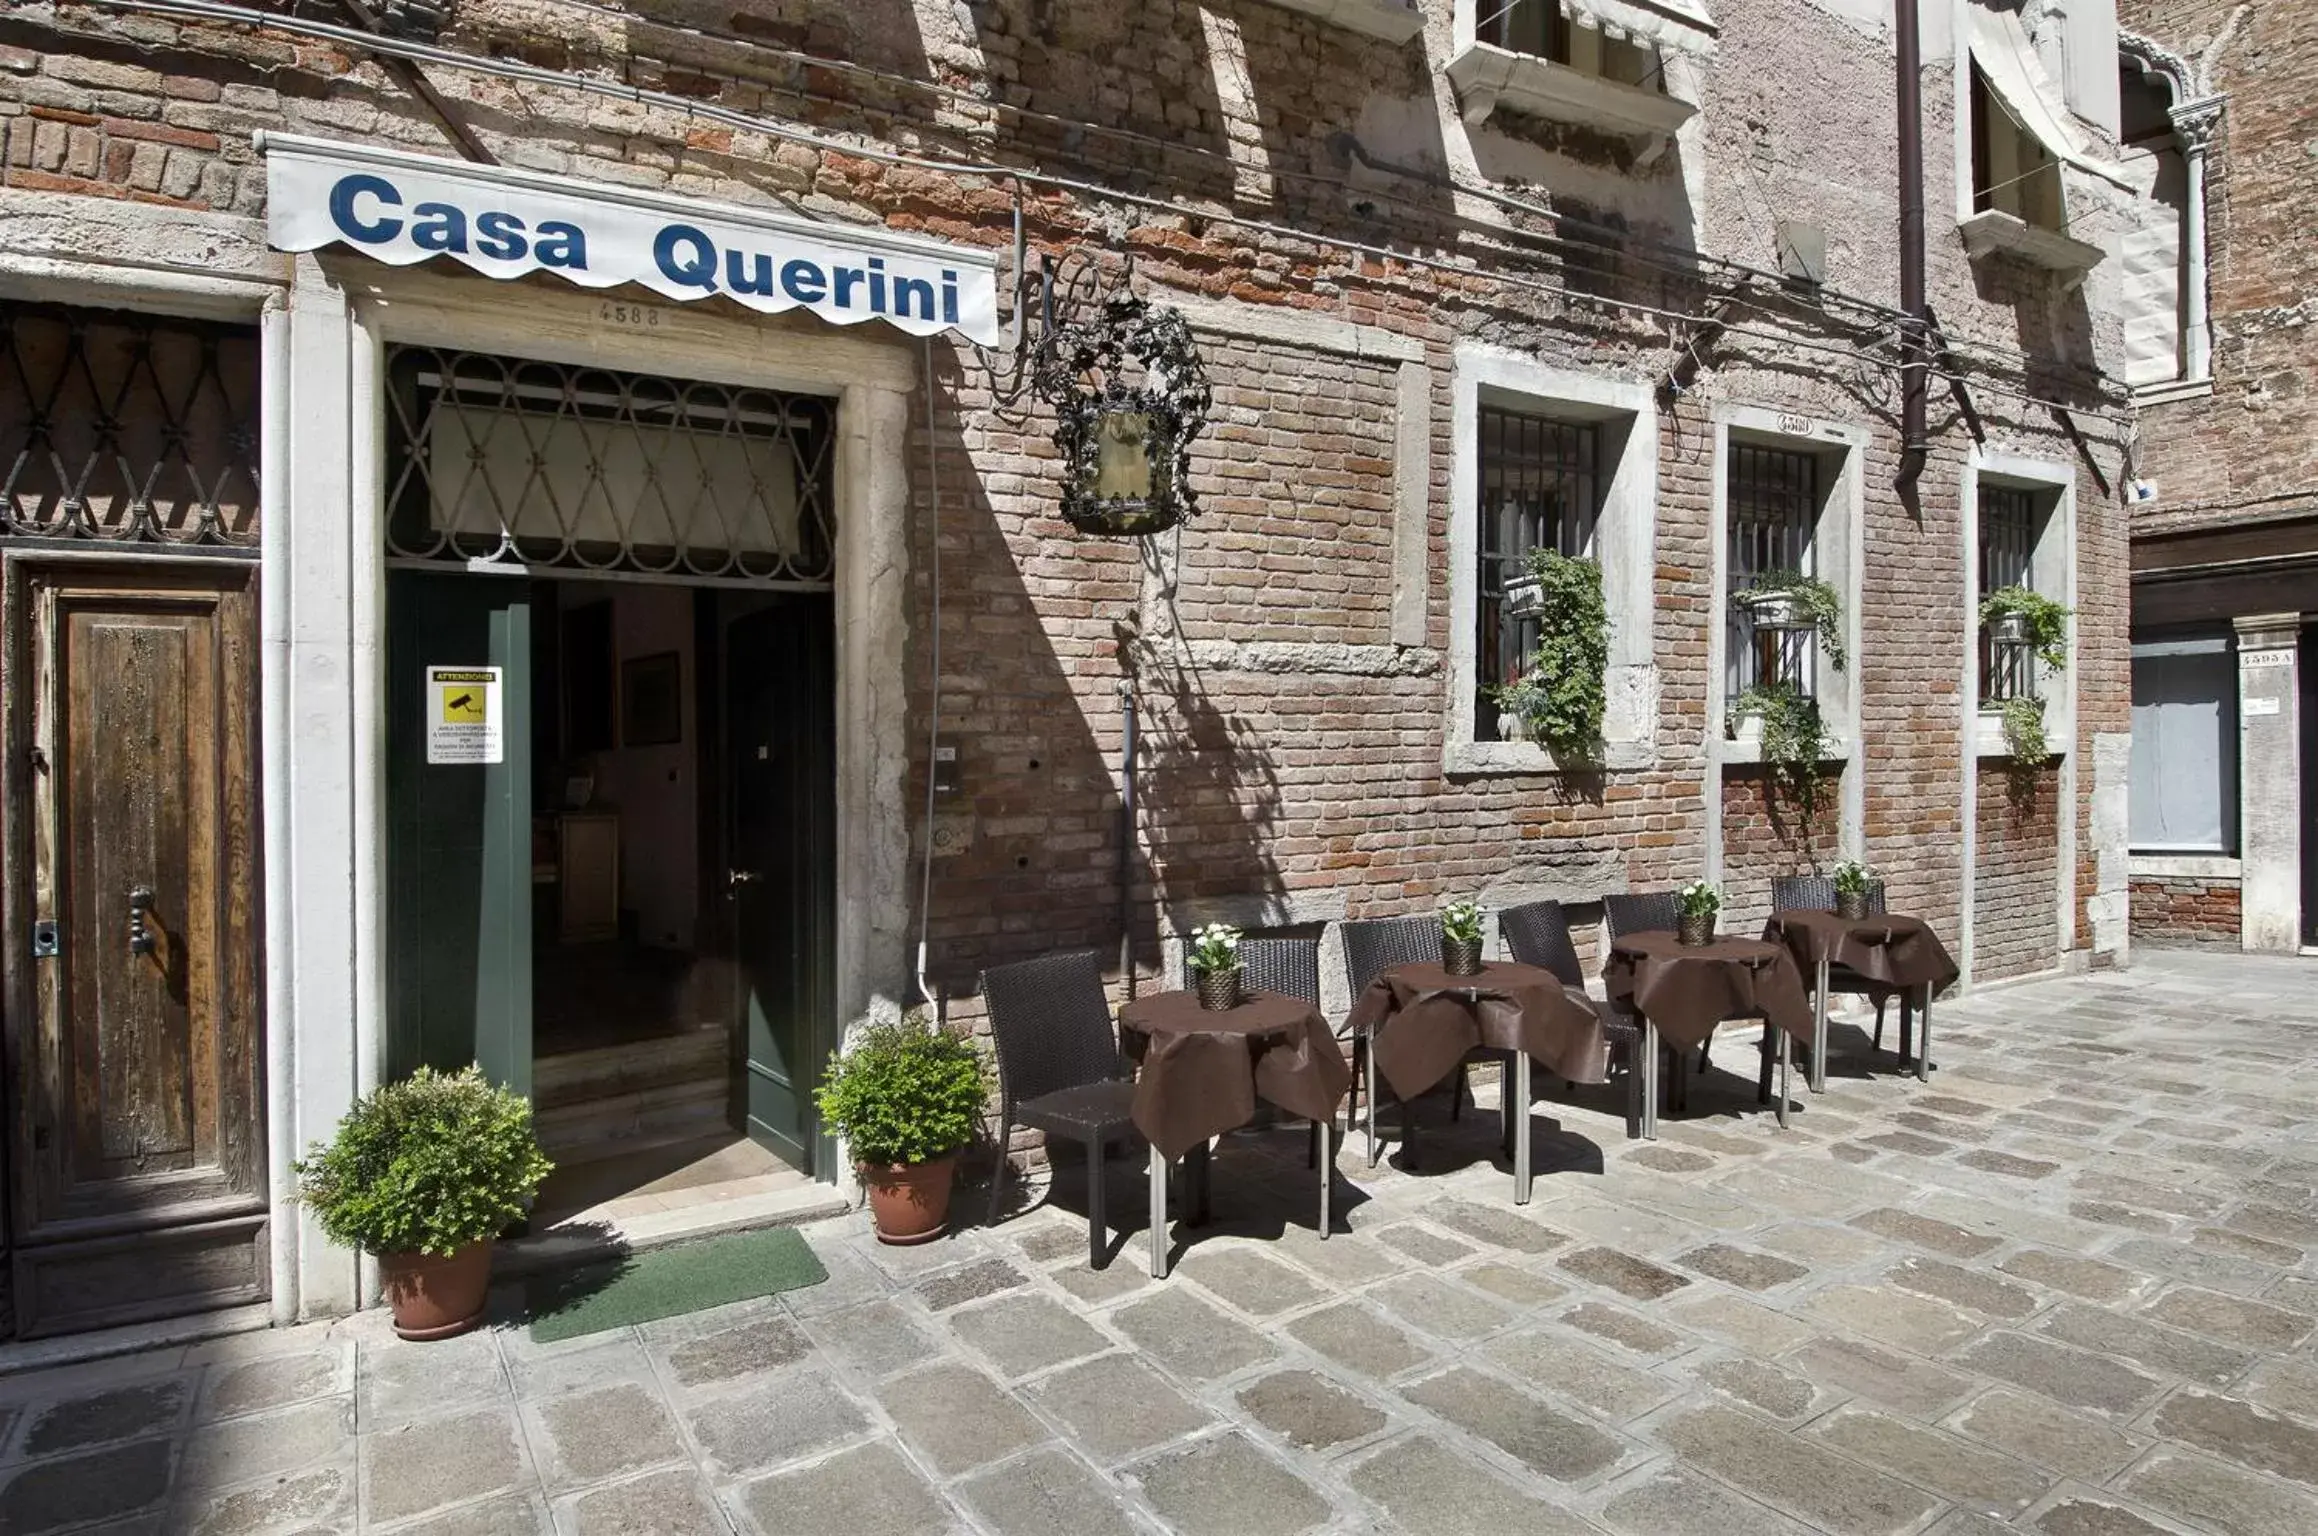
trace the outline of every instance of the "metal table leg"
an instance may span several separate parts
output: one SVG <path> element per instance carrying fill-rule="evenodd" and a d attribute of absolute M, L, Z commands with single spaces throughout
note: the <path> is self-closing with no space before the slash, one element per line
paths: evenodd
<path fill-rule="evenodd" d="M 1166 1277 L 1168 1160 L 1154 1144 L 1150 1151 L 1149 1183 L 1150 1231 L 1150 1273 L 1154 1279 Z"/>
<path fill-rule="evenodd" d="M 1526 1052 L 1515 1052 L 1510 1111 L 1516 1116 L 1513 1127 L 1514 1147 L 1515 1201 L 1519 1205 L 1530 1203 L 1532 1188 L 1532 1133 L 1530 1107 L 1532 1087 L 1532 1062 Z"/>
<path fill-rule="evenodd" d="M 1377 1072 L 1373 1034 L 1365 1055 L 1367 1083 L 1366 1087 L 1368 1122 L 1367 1126 L 1368 1162 L 1371 1171 L 1378 1165 L 1380 1153 L 1377 1125 Z"/>
<path fill-rule="evenodd" d="M 1777 1112 L 1778 1122 L 1782 1129 L 1788 1127 L 1790 1101 L 1792 1038 L 1788 1031 L 1780 1027 L 1778 1031 L 1779 1039 L 1780 1067 Z"/>
<path fill-rule="evenodd" d="M 1828 954 L 1823 951 L 1817 959 L 1815 979 L 1813 1052 L 1809 1077 L 1811 1091 L 1816 1094 L 1825 1092 L 1828 1016 L 1827 998 L 1830 966 Z"/>
<path fill-rule="evenodd" d="M 1333 1139 L 1334 1124 L 1332 1113 L 1330 1119 L 1319 1127 L 1321 1146 L 1319 1204 L 1319 1237 L 1323 1242 L 1329 1237 L 1332 1223 L 1332 1186 L 1335 1167 L 1335 1151 Z"/>
<path fill-rule="evenodd" d="M 1657 1025 L 1645 1016 L 1642 1042 L 1644 1098 L 1642 1135 L 1649 1140 L 1656 1140 L 1659 1103 L 1660 1042 Z"/>
<path fill-rule="evenodd" d="M 1920 1081 L 1927 1081 L 1932 1068 L 1930 1060 L 1932 1035 L 1932 985 L 1928 982 L 1924 988 L 1922 1004 L 1919 1014 L 1918 1037 L 1916 1041 L 1916 1075 Z"/>

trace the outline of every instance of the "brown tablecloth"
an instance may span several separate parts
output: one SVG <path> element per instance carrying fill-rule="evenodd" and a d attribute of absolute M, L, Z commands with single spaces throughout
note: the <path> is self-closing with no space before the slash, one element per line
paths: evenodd
<path fill-rule="evenodd" d="M 1663 1041 L 1685 1048 L 1703 1043 L 1717 1023 L 1730 1018 L 1761 1016 L 1807 1044 L 1813 1035 L 1813 1015 L 1801 973 L 1786 947 L 1760 940 L 1724 936 L 1705 946 L 1683 946 L 1673 932 L 1650 931 L 1615 938 L 1602 970 L 1606 991 L 1613 1000 L 1631 999 L 1632 1006 L 1657 1025 Z"/>
<path fill-rule="evenodd" d="M 1910 991 L 1928 984 L 1936 991 L 1956 981 L 1960 971 L 1929 925 L 1919 918 L 1891 915 L 1846 919 L 1824 910 L 1787 910 L 1774 912 L 1765 925 L 1764 940 L 1785 946 L 1808 979 L 1823 955 L 1831 965 L 1844 966 L 1871 982 L 1886 984 L 1895 991 Z"/>
<path fill-rule="evenodd" d="M 1450 1075 L 1473 1049 L 1520 1051 L 1571 1082 L 1598 1083 L 1606 1080 L 1607 1044 L 1600 1015 L 1583 993 L 1573 994 L 1549 970 L 1508 962 L 1487 962 L 1478 976 L 1453 976 L 1437 963 L 1413 963 L 1392 967 L 1377 978 L 1356 1002 L 1347 1027 L 1370 1032 L 1377 1070 L 1397 1098 L 1408 1101 L 1428 1091 Z"/>
<path fill-rule="evenodd" d="M 1277 993 L 1251 992 L 1239 1007 L 1224 1011 L 1203 1010 L 1194 992 L 1173 991 L 1140 998 L 1120 1010 L 1122 1044 L 1139 1067 L 1131 1114 L 1137 1129 L 1168 1158 L 1176 1158 L 1210 1138 L 1250 1122 L 1258 1095 L 1300 1119 L 1319 1120 L 1332 1117 L 1351 1082 L 1350 1066 L 1321 1012 L 1306 1002 Z"/>

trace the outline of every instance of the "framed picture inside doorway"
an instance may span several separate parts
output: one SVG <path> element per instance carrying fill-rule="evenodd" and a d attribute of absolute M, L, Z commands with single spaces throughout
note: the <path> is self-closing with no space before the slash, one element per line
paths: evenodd
<path fill-rule="evenodd" d="M 622 664 L 620 682 L 621 746 L 634 747 L 675 744 L 682 740 L 682 670 L 680 654 L 673 650 L 626 659 Z"/>

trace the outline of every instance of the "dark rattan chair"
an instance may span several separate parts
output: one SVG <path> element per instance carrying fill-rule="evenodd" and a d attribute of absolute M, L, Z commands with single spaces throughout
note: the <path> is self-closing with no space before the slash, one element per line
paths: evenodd
<path fill-rule="evenodd" d="M 1774 878 L 1772 901 L 1775 910 L 1835 910 L 1836 892 L 1832 876 L 1782 876 Z M 1873 1045 L 1879 1051 L 1882 1047 L 1887 1006 L 1896 991 L 1866 979 L 1850 967 L 1830 964 L 1828 989 L 1831 994 L 1863 996 L 1871 1002 L 1877 1014 Z M 1901 1006 L 1899 1049 L 1902 1061 L 1911 1059 L 1913 999 L 1905 990 L 1897 991 Z M 1869 881 L 1864 902 L 1869 915 L 1879 916 L 1887 913 L 1885 883 L 1879 879 Z"/>
<path fill-rule="evenodd" d="M 1572 992 L 1584 992 L 1584 978 L 1562 902 L 1545 900 L 1508 908 L 1498 915 L 1503 944 L 1514 961 L 1547 969 Z M 1638 1071 L 1641 1028 L 1633 1016 L 1586 1000 L 1601 1013 L 1614 1062 L 1621 1063 L 1626 1083 L 1628 1138 L 1641 1136 L 1642 1104 L 1642 1074 Z"/>
<path fill-rule="evenodd" d="M 1130 1113 L 1134 1086 L 1119 1048 L 1096 951 L 1064 952 L 985 970 L 982 990 L 999 1061 L 999 1156 L 993 1177 L 989 1221 L 998 1223 L 1008 1166 L 1006 1147 L 1015 1124 L 1087 1146 L 1090 1263 L 1102 1264 L 1108 1235 L 1104 1203 L 1105 1167 L 1110 1144 L 1135 1139 Z"/>
<path fill-rule="evenodd" d="M 1239 951 L 1246 988 L 1273 992 L 1308 1002 L 1317 1010 L 1321 1005 L 1320 982 L 1320 940 L 1288 937 L 1248 937 L 1242 939 Z M 1189 990 L 1194 984 L 1188 965 L 1190 946 L 1187 940 L 1183 947 L 1183 961 L 1178 984 Z M 1317 1167 L 1319 1151 L 1319 1126 L 1314 1123 L 1307 1166 Z"/>
<path fill-rule="evenodd" d="M 1393 966 L 1441 960 L 1439 918 L 1429 914 L 1396 918 L 1349 921 L 1338 924 L 1349 996 L 1354 1006 L 1377 977 Z M 1365 1086 L 1367 1041 L 1356 1038 L 1352 1043 L 1354 1082 L 1347 1115 L 1348 1128 L 1356 1116 Z M 1375 1105 L 1371 1094 L 1368 1107 L 1370 1166 L 1376 1162 Z M 1460 1068 L 1452 1088 L 1452 1118 L 1457 1117 L 1463 1094 L 1464 1073 Z M 1404 1138 L 1408 1111 L 1404 1104 Z"/>

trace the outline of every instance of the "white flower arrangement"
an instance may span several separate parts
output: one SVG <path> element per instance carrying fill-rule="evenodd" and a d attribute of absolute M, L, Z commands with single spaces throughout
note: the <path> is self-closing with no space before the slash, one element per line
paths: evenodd
<path fill-rule="evenodd" d="M 1440 908 L 1439 917 L 1444 938 L 1459 943 L 1478 942 L 1482 937 L 1483 909 L 1478 902 L 1468 899 L 1459 899 L 1445 904 Z"/>
<path fill-rule="evenodd" d="M 1195 974 L 1209 974 L 1233 971 L 1240 968 L 1239 950 L 1243 935 L 1239 929 L 1220 923 L 1214 923 L 1195 928 L 1190 935 L 1191 945 L 1186 958 L 1187 968 Z"/>
<path fill-rule="evenodd" d="M 1679 890 L 1677 898 L 1681 915 L 1693 918 L 1715 916 L 1723 902 L 1718 887 L 1702 880 L 1692 882 Z"/>
<path fill-rule="evenodd" d="M 1859 861 L 1847 860 L 1836 865 L 1832 876 L 1834 888 L 1840 895 L 1864 895 L 1875 878 L 1873 870 Z"/>

